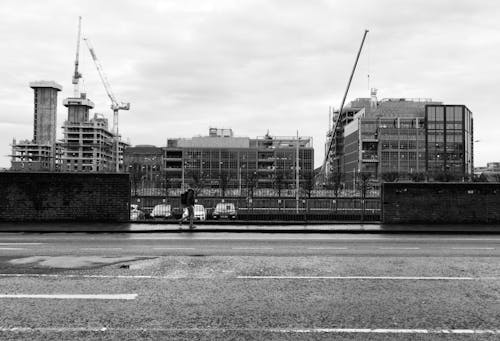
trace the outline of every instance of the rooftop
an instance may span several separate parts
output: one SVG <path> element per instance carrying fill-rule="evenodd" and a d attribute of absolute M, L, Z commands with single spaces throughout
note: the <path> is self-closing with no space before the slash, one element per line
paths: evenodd
<path fill-rule="evenodd" d="M 52 88 L 57 90 L 58 91 L 62 91 L 62 86 L 59 84 L 53 81 L 45 81 L 42 80 L 38 81 L 34 81 L 29 83 L 29 86 L 34 89 L 37 88 Z"/>

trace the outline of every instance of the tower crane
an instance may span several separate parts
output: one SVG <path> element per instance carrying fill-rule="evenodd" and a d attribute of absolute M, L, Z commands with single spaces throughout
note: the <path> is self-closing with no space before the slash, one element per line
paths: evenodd
<path fill-rule="evenodd" d="M 118 116 L 119 110 L 130 110 L 130 103 L 118 102 L 112 90 L 109 82 L 101 64 L 89 39 L 84 37 L 84 41 L 85 41 L 91 55 L 100 77 L 106 92 L 108 96 L 111 101 L 111 108 L 113 111 L 113 128 L 112 130 L 115 137 L 116 150 L 116 160 L 115 164 L 117 173 L 119 170 L 119 137 L 118 120 Z"/>
<path fill-rule="evenodd" d="M 78 71 L 79 61 L 79 57 L 81 29 L 81 16 L 79 16 L 78 27 L 77 39 L 76 54 L 74 72 L 72 79 L 72 83 L 74 86 L 74 97 L 76 98 L 80 97 L 79 90 L 79 80 L 82 76 L 82 74 Z"/>
<path fill-rule="evenodd" d="M 111 101 L 111 108 L 113 111 L 113 132 L 117 137 L 119 133 L 118 128 L 118 114 L 119 110 L 130 110 L 130 103 L 118 102 L 112 90 L 109 82 L 101 64 L 89 39 L 87 38 L 83 38 L 86 43 L 93 60 L 95 64 L 101 80 L 107 94 Z"/>

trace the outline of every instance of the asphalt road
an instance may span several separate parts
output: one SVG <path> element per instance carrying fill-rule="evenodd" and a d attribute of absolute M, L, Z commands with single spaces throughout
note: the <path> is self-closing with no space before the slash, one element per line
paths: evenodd
<path fill-rule="evenodd" d="M 102 234 L 0 234 L 0 339 L 154 339 L 195 340 L 199 339 L 328 340 L 500 340 L 500 235 L 333 234 L 185 233 Z"/>

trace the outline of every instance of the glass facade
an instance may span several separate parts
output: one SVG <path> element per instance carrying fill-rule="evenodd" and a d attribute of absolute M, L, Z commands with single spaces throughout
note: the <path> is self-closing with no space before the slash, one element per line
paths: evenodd
<path fill-rule="evenodd" d="M 369 172 L 373 178 L 379 178 L 385 173 L 397 173 L 400 179 L 407 179 L 414 173 L 420 173 L 425 171 L 425 131 L 423 118 L 359 118 L 357 130 L 345 137 L 344 147 L 345 159 L 345 173 L 347 177 L 355 172 Z"/>
<path fill-rule="evenodd" d="M 473 160 L 472 113 L 464 105 L 427 105 L 426 110 L 426 171 L 431 175 L 436 177 L 442 174 L 448 174 L 456 177 L 467 178 L 472 174 L 473 168 Z"/>

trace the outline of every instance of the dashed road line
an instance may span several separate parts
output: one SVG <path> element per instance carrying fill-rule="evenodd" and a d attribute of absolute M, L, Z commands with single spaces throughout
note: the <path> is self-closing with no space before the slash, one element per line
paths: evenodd
<path fill-rule="evenodd" d="M 296 279 L 301 280 L 383 280 L 412 280 L 435 281 L 457 281 L 494 280 L 500 280 L 500 276 L 465 277 L 427 276 L 280 276 L 276 275 L 262 276 L 243 276 L 229 277 L 235 279 L 277 279 L 292 280 Z M 16 278 L 66 278 L 70 279 L 74 278 L 105 279 L 160 279 L 171 280 L 197 278 L 214 278 L 214 276 L 203 277 L 197 276 L 172 276 L 150 275 L 99 275 L 71 274 L 40 274 L 18 273 L 0 273 L 0 277 L 5 278 L 11 277 Z"/>
<path fill-rule="evenodd" d="M 104 247 L 102 248 L 80 248 L 80 250 L 88 251 L 92 251 L 99 250 L 97 251 L 114 250 L 121 250 L 124 248 L 108 248 Z"/>
<path fill-rule="evenodd" d="M 421 248 L 417 247 L 381 247 L 378 249 L 383 250 L 418 250 Z"/>
<path fill-rule="evenodd" d="M 395 329 L 379 328 L 375 329 L 361 328 L 322 328 L 300 329 L 294 329 L 288 328 L 286 329 L 276 329 L 272 331 L 283 333 L 322 333 L 345 334 L 485 334 L 496 335 L 500 334 L 500 329 Z"/>
<path fill-rule="evenodd" d="M 21 274 L 17 273 L 13 274 L 7 274 L 0 274 L 0 277 L 30 278 L 70 278 L 68 279 L 77 278 L 102 279 L 181 279 L 188 278 L 185 276 L 166 276 L 144 275 L 84 275 L 74 274 L 76 275 L 67 274 L 63 275 L 57 274 Z"/>
<path fill-rule="evenodd" d="M 42 243 L 24 242 L 0 242 L 0 245 L 39 245 L 44 244 L 46 243 Z"/>
<path fill-rule="evenodd" d="M 500 279 L 500 277 L 451 277 L 437 276 L 433 277 L 429 276 L 238 276 L 235 278 L 242 279 L 286 279 L 284 280 L 293 279 L 320 280 L 413 280 L 436 281 L 457 281 L 461 280 L 465 281 L 484 280 L 496 280 Z"/>
<path fill-rule="evenodd" d="M 137 298 L 137 294 L 0 294 L 0 299 L 77 299 L 100 300 L 133 300 Z"/>
<path fill-rule="evenodd" d="M 349 248 L 345 247 L 311 247 L 306 249 L 310 250 L 346 250 Z"/>
<path fill-rule="evenodd" d="M 193 250 L 196 248 L 186 247 L 155 247 L 154 250 Z"/>
<path fill-rule="evenodd" d="M 433 335 L 437 334 L 468 335 L 500 335 L 500 329 L 425 329 L 421 328 L 417 329 L 405 328 L 306 328 L 115 328 L 101 327 L 0 327 L 0 332 L 27 333 L 41 332 L 46 333 L 50 333 L 99 332 L 103 333 L 110 332 L 120 332 L 124 333 L 136 332 L 169 333 L 223 333 L 227 332 L 262 333 L 289 334 L 393 334 L 404 334 L 408 335 L 415 334 L 426 334 Z"/>
<path fill-rule="evenodd" d="M 234 247 L 231 249 L 236 250 L 273 250 L 273 248 L 265 247 Z"/>
<path fill-rule="evenodd" d="M 495 250 L 495 248 L 491 247 L 453 247 L 452 250 Z"/>

